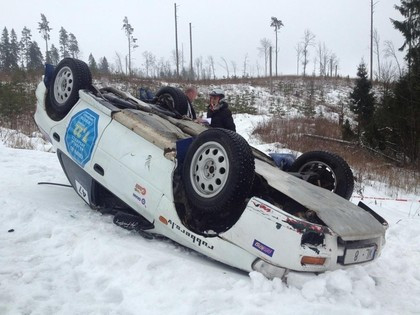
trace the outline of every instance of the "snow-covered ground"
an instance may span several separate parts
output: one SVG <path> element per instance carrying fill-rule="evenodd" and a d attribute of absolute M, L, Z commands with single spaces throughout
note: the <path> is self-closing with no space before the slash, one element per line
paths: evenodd
<path fill-rule="evenodd" d="M 292 274 L 286 283 L 278 279 L 268 280 L 257 272 L 243 273 L 162 238 L 146 239 L 138 234 L 121 229 L 112 223 L 112 218 L 91 210 L 71 188 L 36 184 L 42 182 L 68 183 L 55 154 L 46 152 L 8 148 L 0 142 L 0 314 L 250 314 L 420 314 L 420 196 L 398 195 L 410 201 L 401 201 L 366 199 L 366 203 L 388 220 L 387 243 L 379 260 L 371 264 L 315 275 L 297 276 Z M 236 115 L 235 120 L 239 132 L 251 143 L 266 151 L 277 146 L 259 144 L 250 135 L 252 128 L 264 116 Z M 387 197 L 384 192 L 367 187 L 364 195 L 372 197 Z"/>

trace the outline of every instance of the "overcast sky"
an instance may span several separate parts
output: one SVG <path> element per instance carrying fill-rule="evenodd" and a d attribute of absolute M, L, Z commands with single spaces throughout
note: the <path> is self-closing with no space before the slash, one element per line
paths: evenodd
<path fill-rule="evenodd" d="M 210 1 L 190 0 L 177 0 L 178 10 L 178 27 L 179 49 L 183 47 L 185 58 L 189 61 L 189 23 L 192 22 L 193 44 L 193 58 L 202 56 L 204 63 L 211 54 L 217 63 L 221 63 L 221 57 L 237 63 L 238 74 L 242 73 L 244 59 L 247 54 L 250 70 L 257 75 L 257 61 L 262 69 L 264 62 L 257 49 L 262 38 L 269 38 L 275 45 L 275 34 L 270 22 L 272 16 L 277 17 L 284 25 L 279 34 L 278 74 L 296 74 L 296 44 L 303 39 L 304 30 L 308 29 L 316 35 L 316 42 L 323 42 L 339 59 L 339 72 L 343 75 L 355 76 L 358 65 L 363 57 L 365 62 L 369 63 L 370 0 L 261 0 L 257 1 L 239 0 L 214 0 Z M 162 0 L 92 0 L 86 1 L 78 0 L 68 1 L 46 0 L 0 0 L 0 27 L 14 28 L 19 37 L 24 26 L 31 29 L 33 36 L 45 54 L 45 44 L 37 30 L 40 13 L 44 13 L 52 26 L 51 41 L 58 47 L 58 33 L 61 26 L 76 36 L 81 50 L 81 59 L 86 61 L 91 52 L 97 61 L 104 56 L 113 64 L 116 51 L 123 57 L 128 53 L 127 42 L 122 26 L 124 17 L 127 16 L 134 30 L 134 35 L 139 41 L 139 47 L 134 51 L 133 62 L 135 67 L 142 67 L 143 62 L 142 53 L 147 50 L 158 57 L 171 58 L 171 53 L 175 48 L 174 1 Z M 403 37 L 392 26 L 390 18 L 402 20 L 401 16 L 393 6 L 401 2 L 397 0 L 378 0 L 375 7 L 374 24 L 379 33 L 381 41 L 391 40 L 397 48 L 403 44 Z M 312 72 L 313 67 L 312 59 L 316 55 L 314 47 L 310 53 L 311 62 L 307 71 Z M 226 73 L 220 66 L 216 73 L 221 76 Z"/>

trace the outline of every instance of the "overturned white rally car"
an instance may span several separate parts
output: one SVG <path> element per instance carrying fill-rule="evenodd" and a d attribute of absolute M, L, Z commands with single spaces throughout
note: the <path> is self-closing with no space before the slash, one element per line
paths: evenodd
<path fill-rule="evenodd" d="M 259 271 L 268 277 L 282 277 L 289 271 L 321 272 L 372 261 L 379 257 L 385 242 L 386 221 L 361 202 L 358 206 L 332 192 L 338 187 L 323 189 L 277 168 L 271 159 L 248 145 L 240 135 L 224 129 L 212 129 L 181 117 L 173 104 L 185 102 L 185 96 L 177 89 L 164 89 L 152 104 L 143 102 L 126 93 L 110 88 L 97 89 L 93 86 L 90 71 L 84 62 L 66 57 L 54 70 L 47 66 L 44 80 L 38 84 L 35 119 L 39 128 L 55 147 L 62 167 L 71 185 L 90 207 L 114 215 L 114 222 L 122 227 L 162 235 L 225 264 L 247 271 Z M 303 168 L 315 165 L 325 173 L 328 166 L 321 158 L 315 164 L 304 163 Z M 335 184 L 340 174 L 329 173 Z M 342 195 L 349 198 L 348 189 Z"/>

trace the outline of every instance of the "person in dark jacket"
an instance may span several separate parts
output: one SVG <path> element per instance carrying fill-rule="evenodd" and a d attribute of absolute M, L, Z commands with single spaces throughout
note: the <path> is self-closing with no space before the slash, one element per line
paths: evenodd
<path fill-rule="evenodd" d="M 187 97 L 188 103 L 188 111 L 186 116 L 192 119 L 193 120 L 197 119 L 193 104 L 198 95 L 198 92 L 196 88 L 192 86 L 190 86 L 184 92 Z"/>
<path fill-rule="evenodd" d="M 228 108 L 228 104 L 224 99 L 225 95 L 223 89 L 217 88 L 212 90 L 209 94 L 210 98 L 210 103 L 208 108 L 207 117 L 209 119 L 211 119 L 210 125 L 211 127 L 228 129 L 236 132 L 236 127 L 230 109 Z"/>

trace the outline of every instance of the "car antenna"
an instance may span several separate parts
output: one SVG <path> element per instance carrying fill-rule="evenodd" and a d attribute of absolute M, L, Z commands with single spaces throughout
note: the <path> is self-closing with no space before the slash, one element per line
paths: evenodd
<path fill-rule="evenodd" d="M 56 183 L 48 182 L 38 182 L 38 185 L 53 185 L 67 187 L 72 187 L 71 185 L 67 184 Z"/>

